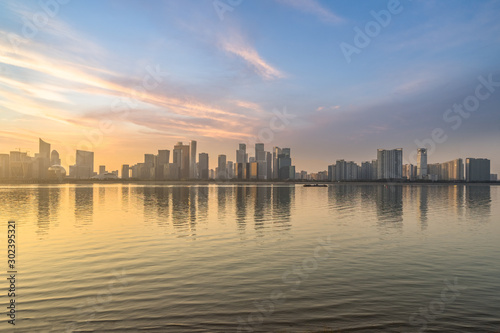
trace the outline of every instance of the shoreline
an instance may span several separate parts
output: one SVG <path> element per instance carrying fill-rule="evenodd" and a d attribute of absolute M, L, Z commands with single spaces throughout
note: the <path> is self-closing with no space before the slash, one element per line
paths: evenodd
<path fill-rule="evenodd" d="M 443 185 L 500 185 L 500 181 L 481 182 L 433 181 L 369 181 L 337 181 L 333 182 L 329 181 L 260 181 L 252 180 L 248 181 L 234 180 L 223 181 L 217 180 L 163 180 L 165 181 L 152 180 L 68 180 L 61 181 L 34 181 L 20 180 L 16 181 L 8 180 L 0 180 L 0 185 L 59 185 L 68 184 L 72 185 L 107 184 L 140 185 L 229 185 L 294 185 L 317 184 L 322 184 L 334 186 L 337 185 L 386 185 L 390 186 L 395 185 L 407 186 L 418 185 L 438 186 Z"/>

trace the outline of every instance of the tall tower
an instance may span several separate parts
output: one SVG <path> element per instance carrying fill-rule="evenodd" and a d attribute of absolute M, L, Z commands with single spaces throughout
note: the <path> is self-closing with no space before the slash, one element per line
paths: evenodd
<path fill-rule="evenodd" d="M 273 179 L 278 179 L 279 177 L 279 165 L 278 160 L 279 156 L 281 153 L 281 149 L 278 147 L 273 147 Z"/>
<path fill-rule="evenodd" d="M 206 153 L 200 153 L 199 156 L 199 178 L 204 180 L 208 180 L 209 178 L 209 155 Z"/>
<path fill-rule="evenodd" d="M 40 179 L 44 179 L 47 178 L 47 173 L 49 166 L 50 168 L 50 163 L 51 145 L 40 138 L 39 141 L 39 167 L 38 174 Z"/>
<path fill-rule="evenodd" d="M 188 179 L 190 175 L 190 146 L 188 145 L 183 145 L 183 143 L 182 142 L 178 142 L 174 147 L 174 153 L 173 155 L 174 161 L 180 169 L 180 178 L 183 179 Z"/>
<path fill-rule="evenodd" d="M 417 175 L 418 179 L 424 179 L 426 178 L 428 173 L 427 160 L 427 149 L 425 148 L 419 148 L 417 151 Z"/>
<path fill-rule="evenodd" d="M 218 173 L 217 178 L 220 179 L 226 179 L 226 155 L 219 155 L 218 158 Z"/>
<path fill-rule="evenodd" d="M 197 141 L 193 140 L 192 139 L 190 146 L 190 179 L 191 177 L 193 179 L 198 178 L 196 164 L 196 155 L 197 145 Z"/>

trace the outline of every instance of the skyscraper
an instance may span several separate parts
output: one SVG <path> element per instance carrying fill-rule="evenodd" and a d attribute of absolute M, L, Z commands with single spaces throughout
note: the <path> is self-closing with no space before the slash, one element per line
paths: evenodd
<path fill-rule="evenodd" d="M 469 182 L 490 181 L 490 160 L 483 158 L 466 158 L 466 181 Z"/>
<path fill-rule="evenodd" d="M 174 147 L 174 151 L 173 162 L 179 166 L 180 172 L 180 179 L 188 179 L 190 175 L 190 146 L 185 144 L 184 146 L 182 142 L 178 142 Z"/>
<path fill-rule="evenodd" d="M 129 173 L 130 168 L 129 165 L 125 164 L 122 166 L 122 170 L 121 177 L 123 179 L 129 179 L 130 177 L 130 171 Z"/>
<path fill-rule="evenodd" d="M 197 142 L 198 141 L 193 140 L 192 139 L 190 146 L 190 178 L 193 179 L 197 178 L 198 174 L 197 176 L 196 160 Z"/>
<path fill-rule="evenodd" d="M 377 160 L 378 164 L 377 169 L 378 176 L 377 179 L 387 180 L 392 179 L 402 179 L 402 174 L 403 151 L 401 147 L 397 149 L 390 150 L 378 149 L 377 152 Z"/>
<path fill-rule="evenodd" d="M 167 171 L 168 173 L 168 165 L 170 161 L 170 150 L 158 150 L 158 154 L 156 159 L 155 172 L 155 179 L 159 180 L 163 180 L 166 179 Z"/>
<path fill-rule="evenodd" d="M 70 167 L 70 177 L 78 179 L 87 179 L 91 178 L 94 174 L 94 152 L 78 150 L 76 152 L 76 164 Z"/>
<path fill-rule="evenodd" d="M 265 161 L 266 155 L 265 151 L 264 150 L 264 144 L 262 143 L 256 143 L 255 146 L 255 161 L 259 162 L 261 161 Z"/>
<path fill-rule="evenodd" d="M 419 148 L 417 151 L 417 175 L 418 179 L 425 179 L 428 173 L 427 166 L 427 149 L 425 148 Z"/>
<path fill-rule="evenodd" d="M 209 155 L 206 153 L 200 153 L 199 156 L 199 164 L 198 162 L 199 170 L 199 175 L 200 179 L 207 180 L 209 179 Z"/>
<path fill-rule="evenodd" d="M 278 154 L 278 162 L 277 160 L 278 168 L 278 178 L 284 180 L 290 179 L 294 179 L 295 177 L 295 170 L 293 166 L 292 167 L 292 162 L 290 152 L 290 148 L 282 148 L 280 154 Z"/>
<path fill-rule="evenodd" d="M 38 171 L 38 175 L 40 179 L 46 179 L 47 177 L 47 173 L 49 166 L 50 168 L 50 164 L 51 144 L 47 143 L 40 138 L 39 139 L 39 153 L 38 158 L 39 160 L 38 165 L 39 169 Z"/>
<path fill-rule="evenodd" d="M 239 144 L 239 148 L 236 152 L 236 163 L 248 163 L 248 156 L 246 152 L 246 144 L 241 143 Z"/>
<path fill-rule="evenodd" d="M 217 178 L 220 179 L 225 179 L 227 178 L 226 169 L 226 155 L 219 155 L 217 169 Z"/>
<path fill-rule="evenodd" d="M 278 147 L 273 147 L 273 174 L 272 178 L 274 179 L 278 179 L 279 177 L 279 170 L 278 157 L 281 153 L 281 149 Z"/>
<path fill-rule="evenodd" d="M 0 154 L 0 179 L 8 179 L 10 176 L 10 156 L 7 154 Z"/>

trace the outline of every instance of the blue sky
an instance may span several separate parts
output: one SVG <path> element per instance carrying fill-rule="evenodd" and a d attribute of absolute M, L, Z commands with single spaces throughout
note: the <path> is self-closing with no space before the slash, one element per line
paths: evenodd
<path fill-rule="evenodd" d="M 290 147 L 297 170 L 320 171 L 338 159 L 361 161 L 375 159 L 377 148 L 403 148 L 407 159 L 419 142 L 432 141 L 435 147 L 429 157 L 430 164 L 460 157 L 484 157 L 492 159 L 492 172 L 500 172 L 500 154 L 496 146 L 500 140 L 500 86 L 482 92 L 489 93 L 467 117 L 454 113 L 448 115 L 462 118 L 454 121 L 443 119 L 448 109 L 474 95 L 481 78 L 500 83 L 500 1 L 333 1 L 305 0 L 91 1 L 43 0 L 39 1 L 1 1 L 0 9 L 0 152 L 7 152 L 17 147 L 36 152 L 38 136 L 50 142 L 62 154 L 64 166 L 72 163 L 75 149 L 90 149 L 96 152 L 96 164 L 106 164 L 113 171 L 123 163 L 134 164 L 141 161 L 144 153 L 152 153 L 159 149 L 171 149 L 177 141 L 198 140 L 198 151 L 210 153 L 213 168 L 218 154 L 225 154 L 233 161 L 238 142 L 247 142 L 252 152 L 252 142 L 263 141 L 269 151 L 273 146 Z M 356 44 L 357 30 L 368 35 L 369 45 Z M 431 133 L 441 128 L 447 140 L 434 140 Z M 358 48 L 347 58 L 340 45 Z M 278 112 L 290 114 L 284 123 L 274 120 Z M 372 13 L 378 13 L 385 21 L 377 24 Z"/>

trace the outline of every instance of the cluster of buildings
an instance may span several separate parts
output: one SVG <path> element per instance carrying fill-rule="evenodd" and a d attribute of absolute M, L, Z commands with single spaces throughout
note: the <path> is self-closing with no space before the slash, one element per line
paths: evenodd
<path fill-rule="evenodd" d="M 316 174 L 315 180 L 335 181 L 377 180 L 440 181 L 459 181 L 478 182 L 497 181 L 497 174 L 490 174 L 490 160 L 482 158 L 467 158 L 465 164 L 461 158 L 443 163 L 428 164 L 427 159 L 427 149 L 421 147 L 417 151 L 417 164 L 403 164 L 403 148 L 389 150 L 381 149 L 377 149 L 377 159 L 371 161 L 363 162 L 359 165 L 351 161 L 337 160 L 336 163 L 328 166 L 328 171 L 320 172 Z"/>
<path fill-rule="evenodd" d="M 122 166 L 121 175 L 118 170 L 109 173 L 104 165 L 99 166 L 98 172 L 94 172 L 94 152 L 80 150 L 76 150 L 76 164 L 69 166 L 69 175 L 67 175 L 56 150 L 51 150 L 51 145 L 39 138 L 39 152 L 32 156 L 20 149 L 9 154 L 0 154 L 0 179 L 30 180 L 96 179 L 177 180 L 207 180 L 211 179 L 224 180 L 293 180 L 340 181 L 398 180 L 419 181 L 457 181 L 478 182 L 497 181 L 497 174 L 490 174 L 490 160 L 482 158 L 475 158 L 457 159 L 443 163 L 428 164 L 426 148 L 417 149 L 416 164 L 403 164 L 403 149 L 377 149 L 377 159 L 359 164 L 352 161 L 337 160 L 335 164 L 329 165 L 327 170 L 309 174 L 305 171 L 296 172 L 292 161 L 290 148 L 273 147 L 272 151 L 266 151 L 263 143 L 256 143 L 254 156 L 249 156 L 245 143 L 239 144 L 234 161 L 228 161 L 226 154 L 218 155 L 216 169 L 210 169 L 208 153 L 197 153 L 197 142 L 193 140 L 189 144 L 177 143 L 172 150 L 158 150 L 158 154 L 144 154 L 144 161 L 131 166 L 127 164 Z"/>
<path fill-rule="evenodd" d="M 171 180 L 194 179 L 207 180 L 211 179 L 228 180 L 234 179 L 239 180 L 270 180 L 274 179 L 287 180 L 295 178 L 295 168 L 292 164 L 290 148 L 284 148 L 274 147 L 272 153 L 265 150 L 263 142 L 255 144 L 255 152 L 254 156 L 249 157 L 246 148 L 246 144 L 241 143 L 236 151 L 236 161 L 228 161 L 227 156 L 223 154 L 217 156 L 217 166 L 214 170 L 209 168 L 209 156 L 206 152 L 197 154 L 197 142 L 193 140 L 189 144 L 177 143 L 171 153 L 170 150 L 159 150 L 157 154 L 145 154 L 144 162 L 138 163 L 132 166 L 128 165 L 122 165 L 121 179 L 156 180 Z"/>
<path fill-rule="evenodd" d="M 66 171 L 61 165 L 61 161 L 59 157 L 59 153 L 55 150 L 51 150 L 51 145 L 43 140 L 39 138 L 39 152 L 34 154 L 36 156 L 29 156 L 27 151 L 24 152 L 19 149 L 8 154 L 0 154 L 0 179 L 20 179 L 27 180 L 32 179 L 39 180 L 62 179 L 66 177 Z"/>

